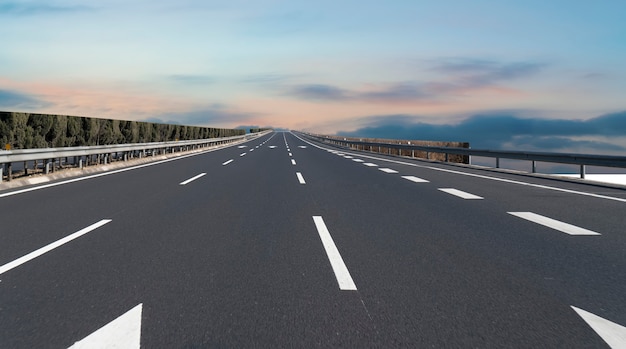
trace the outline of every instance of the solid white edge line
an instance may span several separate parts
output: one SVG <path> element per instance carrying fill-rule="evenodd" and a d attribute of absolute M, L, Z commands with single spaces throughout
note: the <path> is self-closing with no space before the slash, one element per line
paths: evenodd
<path fill-rule="evenodd" d="M 438 188 L 438 190 L 442 191 L 455 196 L 465 199 L 474 200 L 479 200 L 484 198 L 482 197 L 453 188 Z"/>
<path fill-rule="evenodd" d="M 593 231 L 570 224 L 531 212 L 506 212 L 512 215 L 541 225 L 557 230 L 570 235 L 600 235 L 602 234 Z"/>
<path fill-rule="evenodd" d="M 334 272 L 340 289 L 343 290 L 358 290 L 335 244 L 321 216 L 312 216 L 323 245 L 330 262 L 332 268 Z"/>
<path fill-rule="evenodd" d="M 200 174 L 195 176 L 180 183 L 178 184 L 181 185 L 185 185 L 193 181 L 206 175 L 206 173 L 202 173 Z"/>
<path fill-rule="evenodd" d="M 23 256 L 15 260 L 4 265 L 0 266 L 0 275 L 27 262 L 44 254 L 71 241 L 100 227 L 112 221 L 111 219 L 104 219 L 78 231 L 63 238 L 38 249 Z"/>
<path fill-rule="evenodd" d="M 296 172 L 296 175 L 300 184 L 306 184 L 305 180 L 304 180 L 303 176 L 300 172 Z"/>
<path fill-rule="evenodd" d="M 620 198 L 585 192 L 554 187 L 508 179 L 470 173 L 422 165 L 372 156 L 361 154 L 352 153 L 353 155 L 357 155 L 361 157 L 409 166 L 423 168 L 438 171 L 467 176 L 508 183 L 556 191 L 585 196 L 622 202 L 626 203 L 626 198 Z M 322 150 L 328 150 L 301 138 L 294 134 L 294 136 L 302 141 Z"/>
<path fill-rule="evenodd" d="M 427 183 L 430 181 L 414 176 L 400 176 L 403 178 L 415 183 Z"/>
<path fill-rule="evenodd" d="M 224 166 L 227 165 L 235 160 L 231 159 L 221 164 Z"/>

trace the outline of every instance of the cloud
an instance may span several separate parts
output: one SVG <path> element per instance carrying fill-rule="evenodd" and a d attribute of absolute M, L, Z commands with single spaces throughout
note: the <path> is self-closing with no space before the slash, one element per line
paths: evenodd
<path fill-rule="evenodd" d="M 501 83 L 524 77 L 529 77 L 537 74 L 547 65 L 539 62 L 526 61 L 509 63 L 501 63 L 495 61 L 457 58 L 431 62 L 431 70 L 442 75 L 441 80 L 425 81 L 404 81 L 360 89 L 348 89 L 328 84 L 316 83 L 291 86 L 284 91 L 286 95 L 307 101 L 340 102 L 368 102 L 375 103 L 418 102 L 440 102 L 446 98 L 465 95 L 469 93 L 489 88 L 502 92 L 508 89 L 500 87 Z M 508 88 L 509 92 L 514 90 Z"/>
<path fill-rule="evenodd" d="M 351 99 L 354 99 L 354 93 L 346 90 L 329 85 L 319 84 L 310 84 L 306 85 L 300 85 L 294 87 L 287 93 L 298 98 L 308 100 L 329 101 L 343 101 Z"/>
<path fill-rule="evenodd" d="M 456 124 L 435 124 L 423 122 L 416 122 L 417 116 L 405 115 L 374 116 L 355 119 L 356 123 L 368 125 L 351 132 L 339 131 L 338 135 L 374 138 L 409 139 L 444 141 L 462 141 L 469 142 L 473 148 L 484 149 L 511 149 L 547 151 L 614 152 L 626 151 L 626 147 L 617 142 L 605 141 L 607 137 L 615 139 L 623 139 L 626 128 L 626 111 L 601 116 L 586 120 L 574 120 L 531 118 L 523 118 L 509 114 L 487 114 L 471 116 Z"/>
<path fill-rule="evenodd" d="M 0 107 L 7 108 L 39 108 L 48 107 L 52 105 L 52 104 L 46 101 L 37 98 L 30 95 L 21 93 L 4 90 L 0 90 Z"/>
<path fill-rule="evenodd" d="M 50 14 L 80 12 L 92 11 L 95 8 L 82 5 L 65 6 L 46 3 L 40 3 L 32 2 L 28 3 L 20 2 L 5 2 L 0 4 L 0 15 L 6 14 L 8 15 L 29 16 L 27 15 Z"/>

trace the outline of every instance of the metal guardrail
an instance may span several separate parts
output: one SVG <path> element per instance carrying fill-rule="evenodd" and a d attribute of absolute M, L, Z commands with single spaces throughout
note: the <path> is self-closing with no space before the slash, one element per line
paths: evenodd
<path fill-rule="evenodd" d="M 44 161 L 43 166 L 44 174 L 54 170 L 54 159 L 67 158 L 73 157 L 77 162 L 78 167 L 83 168 L 83 157 L 88 166 L 90 159 L 94 154 L 98 158 L 93 162 L 106 164 L 110 159 L 110 154 L 122 154 L 124 161 L 136 156 L 140 157 L 191 150 L 216 145 L 224 144 L 247 139 L 258 137 L 270 131 L 261 132 L 237 136 L 196 140 L 140 143 L 108 145 L 73 147 L 27 149 L 0 151 L 0 183 L 3 178 L 3 170 L 5 163 L 7 166 L 7 171 L 6 175 L 8 180 L 12 180 L 12 176 L 11 163 L 34 161 L 36 162 L 40 160 Z"/>
<path fill-rule="evenodd" d="M 536 162 L 560 163 L 565 164 L 580 165 L 580 178 L 585 178 L 585 166 L 593 166 L 626 168 L 626 156 L 617 156 L 586 154 L 564 153 L 539 152 L 519 151 L 493 150 L 486 150 L 466 148 L 424 146 L 405 144 L 382 143 L 363 141 L 343 140 L 326 136 L 322 136 L 304 133 L 309 137 L 325 142 L 347 147 L 355 146 L 374 147 L 393 149 L 412 150 L 423 151 L 427 153 L 427 159 L 429 153 L 441 153 L 446 154 L 446 162 L 448 154 L 495 158 L 496 160 L 496 168 L 500 168 L 500 159 L 529 160 L 532 164 L 532 173 L 536 173 Z"/>

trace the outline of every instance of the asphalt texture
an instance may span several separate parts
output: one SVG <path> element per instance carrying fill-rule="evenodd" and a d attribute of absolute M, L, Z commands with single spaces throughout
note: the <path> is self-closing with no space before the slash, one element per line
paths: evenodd
<path fill-rule="evenodd" d="M 0 275 L 0 348 L 67 348 L 142 302 L 141 348 L 307 348 L 311 347 L 380 348 L 610 348 L 570 307 L 577 307 L 622 325 L 626 325 L 626 191 L 622 190 L 480 170 L 343 149 L 312 141 L 301 134 L 276 132 L 247 143 L 145 167 L 0 198 L 0 266 L 106 218 L 112 222 Z M 358 290 L 341 290 L 312 217 L 321 215 Z M 506 213 L 527 211 L 598 232 L 599 236 L 572 236 Z M 438 189 L 453 188 L 479 196 L 482 200 L 466 200 Z M 415 184 L 401 176 L 415 176 L 429 181 Z M 178 184 L 202 173 L 207 174 L 184 185 Z M 385 173 L 379 168 L 391 168 L 399 173 Z M 295 173 L 300 172 L 306 184 L 301 184 Z"/>

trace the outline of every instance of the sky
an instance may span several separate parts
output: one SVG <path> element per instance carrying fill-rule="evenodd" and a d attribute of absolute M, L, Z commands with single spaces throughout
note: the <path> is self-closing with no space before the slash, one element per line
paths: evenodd
<path fill-rule="evenodd" d="M 270 126 L 327 134 L 430 140 L 469 141 L 473 148 L 517 149 L 626 155 L 626 2 L 622 0 L 583 1 L 573 0 L 470 0 L 384 0 L 319 0 L 313 1 L 245 0 L 0 0 L 0 110 L 60 114 L 217 127 Z"/>

